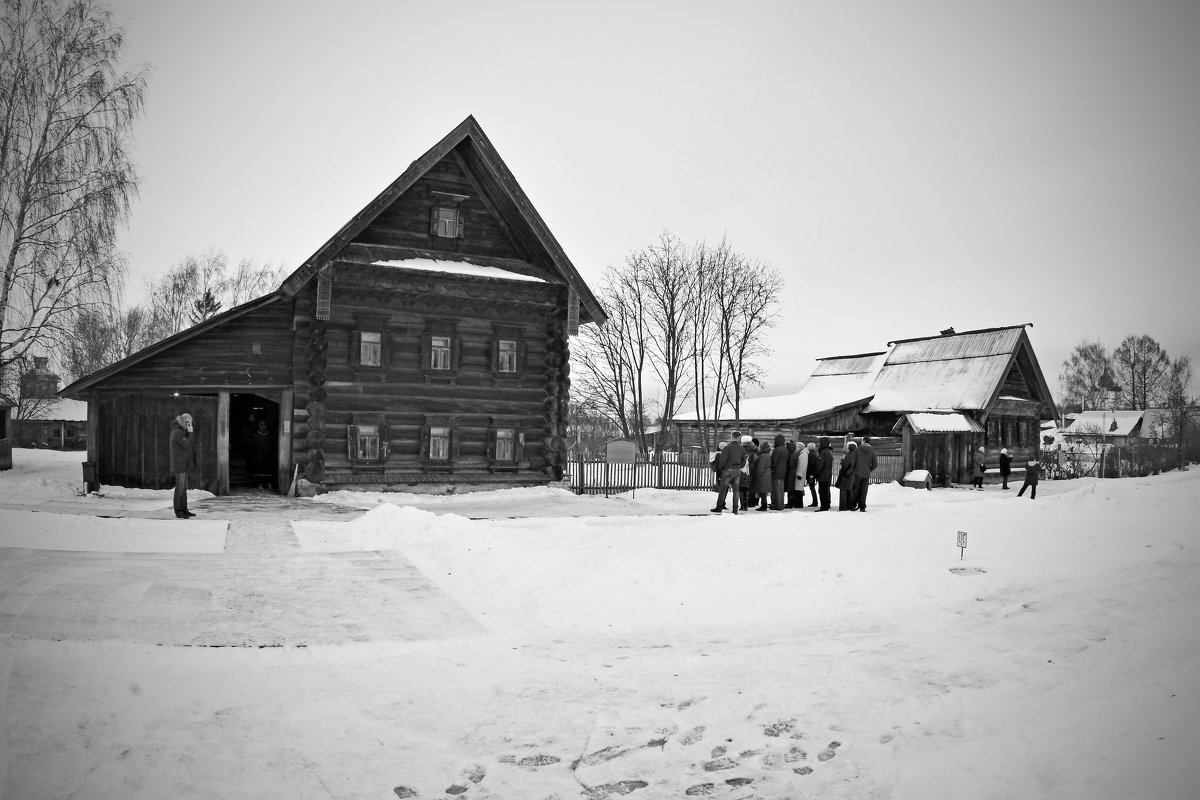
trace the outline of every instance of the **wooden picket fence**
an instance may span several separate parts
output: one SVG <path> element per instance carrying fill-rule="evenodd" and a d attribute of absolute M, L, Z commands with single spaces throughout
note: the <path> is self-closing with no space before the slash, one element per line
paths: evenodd
<path fill-rule="evenodd" d="M 706 457 L 681 454 L 678 461 L 661 460 L 657 458 L 651 461 L 644 460 L 639 454 L 637 463 L 609 463 L 603 458 L 577 458 L 569 462 L 570 489 L 577 494 L 616 494 L 641 488 L 702 491 L 712 491 L 715 485 L 715 476 Z M 877 467 L 871 478 L 871 483 L 884 483 L 903 480 L 903 457 L 897 456 L 877 456 Z M 835 455 L 833 471 L 836 476 L 841 460 L 840 455 Z"/>

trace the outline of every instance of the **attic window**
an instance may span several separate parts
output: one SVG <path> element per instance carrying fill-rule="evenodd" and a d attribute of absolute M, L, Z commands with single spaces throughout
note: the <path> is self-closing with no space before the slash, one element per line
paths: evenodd
<path fill-rule="evenodd" d="M 463 238 L 464 224 L 462 210 L 455 206 L 441 205 L 433 208 L 431 220 L 431 234 L 436 237 L 443 238 Z"/>

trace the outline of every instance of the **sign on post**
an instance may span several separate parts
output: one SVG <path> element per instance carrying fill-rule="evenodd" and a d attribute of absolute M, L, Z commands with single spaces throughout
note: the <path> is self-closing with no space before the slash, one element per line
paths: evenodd
<path fill-rule="evenodd" d="M 965 548 L 967 545 L 967 532 L 963 531 L 957 531 L 957 545 L 960 549 L 960 560 L 962 560 L 965 552 Z"/>

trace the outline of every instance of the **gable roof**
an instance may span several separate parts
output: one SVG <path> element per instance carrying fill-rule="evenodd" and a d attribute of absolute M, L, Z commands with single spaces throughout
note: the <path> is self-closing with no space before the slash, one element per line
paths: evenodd
<path fill-rule="evenodd" d="M 1023 325 L 895 341 L 874 385 L 876 393 L 866 411 L 979 410 L 987 407 L 1006 377 L 1023 342 L 1028 344 Z M 1042 396 L 1049 397 L 1048 386 Z"/>
<path fill-rule="evenodd" d="M 437 164 L 461 146 L 467 148 L 472 157 L 474 169 L 484 171 L 494 194 L 490 199 L 504 216 L 522 225 L 530 240 L 540 248 L 551 266 L 580 299 L 581 319 L 602 324 L 606 319 L 605 312 L 473 117 L 469 116 L 407 168 L 402 174 L 348 221 L 327 241 L 283 281 L 281 291 L 292 296 L 355 239 L 373 221 Z"/>
<path fill-rule="evenodd" d="M 99 382 L 130 367 L 238 317 L 274 302 L 282 300 L 284 296 L 279 289 L 270 293 L 237 306 L 146 347 L 125 358 L 80 379 L 61 389 L 57 394 L 61 397 L 71 397 Z"/>

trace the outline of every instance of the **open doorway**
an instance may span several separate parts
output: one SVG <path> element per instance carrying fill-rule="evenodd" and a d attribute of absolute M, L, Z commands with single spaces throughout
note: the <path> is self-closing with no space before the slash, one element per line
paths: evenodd
<path fill-rule="evenodd" d="M 279 403 L 255 394 L 231 394 L 229 416 L 229 491 L 269 490 L 278 493 L 278 443 Z"/>

